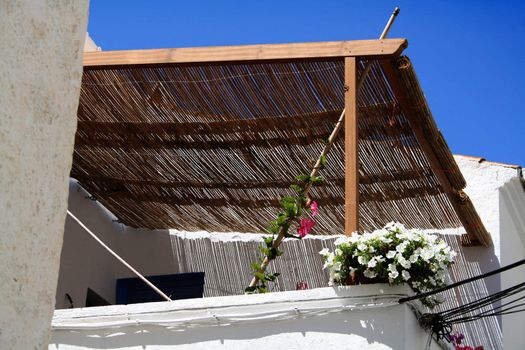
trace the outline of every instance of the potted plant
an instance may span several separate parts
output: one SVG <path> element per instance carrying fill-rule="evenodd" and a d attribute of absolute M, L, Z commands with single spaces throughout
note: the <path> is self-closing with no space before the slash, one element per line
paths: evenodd
<path fill-rule="evenodd" d="M 425 233 L 421 230 L 407 229 L 402 224 L 393 222 L 388 224 L 383 228 L 370 233 L 338 238 L 334 243 L 336 247 L 332 253 L 327 247 L 320 251 L 324 262 L 324 268 L 328 268 L 330 272 L 330 284 L 350 285 L 354 284 L 383 282 L 395 285 L 407 283 L 417 292 L 423 292 L 435 289 L 446 285 L 447 271 L 451 265 L 456 254 L 443 240 L 434 235 Z M 428 298 L 422 301 L 429 306 L 434 306 L 437 300 Z"/>

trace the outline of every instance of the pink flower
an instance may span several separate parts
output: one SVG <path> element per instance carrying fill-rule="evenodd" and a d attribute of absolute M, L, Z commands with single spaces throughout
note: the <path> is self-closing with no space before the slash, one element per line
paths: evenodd
<path fill-rule="evenodd" d="M 303 238 L 304 237 L 310 232 L 315 223 L 314 221 L 310 219 L 302 218 L 300 221 L 300 225 L 297 229 L 297 234 L 298 232 L 299 237 Z"/>
<path fill-rule="evenodd" d="M 464 335 L 463 334 L 459 332 L 452 333 L 449 337 L 448 341 L 453 343 L 454 346 L 460 345 L 461 344 L 463 339 L 464 339 Z"/>
<path fill-rule="evenodd" d="M 312 217 L 315 217 L 318 213 L 318 204 L 314 201 L 312 201 L 310 205 L 311 213 L 312 213 Z"/>
<path fill-rule="evenodd" d="M 296 286 L 296 290 L 306 290 L 308 289 L 308 285 L 306 281 L 299 281 L 301 282 L 297 282 Z"/>

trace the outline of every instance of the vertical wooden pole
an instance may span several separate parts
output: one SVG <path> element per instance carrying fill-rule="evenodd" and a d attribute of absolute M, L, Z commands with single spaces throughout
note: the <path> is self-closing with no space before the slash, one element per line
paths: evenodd
<path fill-rule="evenodd" d="M 345 234 L 348 236 L 359 230 L 359 184 L 358 161 L 358 128 L 357 105 L 357 91 L 358 87 L 357 78 L 357 59 L 354 57 L 345 57 L 345 64 L 345 138 Z"/>

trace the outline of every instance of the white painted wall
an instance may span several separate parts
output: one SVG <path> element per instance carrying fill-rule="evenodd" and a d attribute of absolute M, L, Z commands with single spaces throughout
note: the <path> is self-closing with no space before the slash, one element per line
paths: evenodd
<path fill-rule="evenodd" d="M 397 298 L 411 292 L 406 286 L 392 287 L 385 285 L 366 285 L 352 287 L 328 288 L 257 295 L 218 297 L 169 302 L 57 311 L 53 323 L 54 330 L 49 349 L 82 349 L 86 348 L 125 349 L 261 349 L 386 349 L 420 350 L 425 348 L 428 334 L 419 327 L 413 313 L 408 306 L 397 304 Z M 431 349 L 439 349 L 438 345 L 433 341 Z"/>
<path fill-rule="evenodd" d="M 88 199 L 89 194 L 78 185 L 76 180 L 70 180 L 69 210 L 94 232 L 109 246 L 135 268 L 144 275 L 157 275 L 178 273 L 179 271 L 174 261 L 170 237 L 168 231 L 137 230 L 115 222 L 116 218 L 99 203 Z M 89 236 L 75 221 L 68 217 L 66 221 L 60 268 L 60 274 L 56 296 L 56 309 L 70 308 L 70 303 L 66 298 L 65 293 L 69 294 L 73 300 L 75 308 L 85 306 L 86 296 L 88 287 L 96 292 L 110 303 L 115 303 L 116 283 L 116 278 L 136 277 Z"/>
<path fill-rule="evenodd" d="M 47 346 L 49 334 L 48 325 L 52 317 L 66 209 L 68 176 L 71 164 L 82 68 L 82 49 L 87 22 L 88 1 L 21 1 L 0 1 L 0 216 L 0 349 L 41 349 Z"/>
<path fill-rule="evenodd" d="M 501 261 L 502 265 L 508 265 L 512 263 L 525 258 L 525 199 L 523 185 L 518 178 L 515 178 L 507 182 L 500 192 L 500 199 L 501 245 Z M 525 332 L 523 332 L 523 326 L 525 323 L 525 316 L 522 312 L 503 316 L 502 322 L 504 345 L 505 349 L 516 349 L 523 348 L 525 341 Z M 502 274 L 501 279 L 501 288 L 507 288 L 513 286 L 520 282 L 525 282 L 525 266 L 522 266 Z"/>
<path fill-rule="evenodd" d="M 472 270 L 484 273 L 515 262 L 525 258 L 525 189 L 518 173 L 518 167 L 505 164 L 489 162 L 478 158 L 459 156 L 455 156 L 456 160 L 468 184 L 466 191 L 471 198 L 483 222 L 491 234 L 494 244 L 492 248 L 474 247 L 462 247 L 462 256 L 468 261 Z M 525 322 L 525 312 L 510 315 L 506 315 L 501 318 L 489 320 L 501 328 L 504 349 L 521 349 L 525 343 L 525 334 L 522 329 Z M 525 266 L 487 279 L 484 282 L 488 292 L 492 293 L 525 281 Z"/>

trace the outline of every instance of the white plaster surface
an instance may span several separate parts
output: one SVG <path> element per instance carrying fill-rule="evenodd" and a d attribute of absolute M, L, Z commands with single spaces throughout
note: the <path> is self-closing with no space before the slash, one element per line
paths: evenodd
<path fill-rule="evenodd" d="M 155 231 L 134 229 L 118 223 L 113 215 L 97 202 L 88 199 L 89 194 L 78 185 L 76 180 L 70 180 L 69 189 L 69 210 L 94 232 L 99 238 L 143 275 L 156 275 L 171 274 L 180 272 L 174 260 L 169 232 L 161 230 Z M 66 297 L 66 292 L 72 299 L 75 307 L 85 307 L 88 286 L 111 304 L 115 303 L 116 283 L 117 278 L 137 277 L 126 268 L 106 251 L 73 220 L 68 216 L 66 220 L 64 238 L 61 257 L 59 278 L 56 296 L 56 309 L 70 308 L 71 304 Z"/>
<path fill-rule="evenodd" d="M 89 34 L 89 33 L 86 32 L 85 39 L 84 48 L 84 52 L 88 52 L 101 51 L 102 49 L 96 45 L 96 44 Z"/>
<path fill-rule="evenodd" d="M 68 177 L 71 165 L 82 65 L 82 50 L 87 22 L 88 1 L 0 1 L 0 217 L 0 349 L 41 349 L 47 347 L 49 336 L 49 323 L 52 317 L 66 210 Z"/>
<path fill-rule="evenodd" d="M 250 295 L 183 300 L 170 302 L 56 311 L 53 323 L 53 335 L 49 349 L 77 349 L 94 348 L 117 349 L 239 349 L 258 348 L 303 349 L 424 349 L 428 336 L 416 323 L 416 318 L 407 305 L 399 305 L 396 301 L 399 297 L 407 295 L 411 292 L 406 286 L 393 287 L 386 285 L 364 285 L 354 287 L 324 288 L 302 291 L 284 292 L 261 295 Z M 433 342 L 431 349 L 437 349 L 438 345 Z"/>
<path fill-rule="evenodd" d="M 525 198 L 523 185 L 518 178 L 515 178 L 507 182 L 500 192 L 500 205 L 501 249 L 501 259 L 502 265 L 508 265 L 525 258 Z M 503 316 L 502 322 L 503 334 L 503 344 L 505 349 L 519 349 L 525 347 L 525 332 L 523 332 L 523 326 L 525 323 L 525 317 L 524 313 L 517 313 Z M 501 274 L 501 289 L 513 286 L 521 282 L 525 282 L 525 266 L 520 267 Z"/>
<path fill-rule="evenodd" d="M 477 247 L 463 247 L 461 253 L 465 259 L 478 266 L 478 274 L 487 272 L 515 262 L 525 258 L 525 189 L 519 176 L 517 167 L 509 165 L 484 161 L 472 157 L 454 156 L 467 182 L 466 191 L 470 197 L 487 229 L 491 234 L 494 246 L 489 248 Z M 501 329 L 504 349 L 523 349 L 525 342 L 525 333 L 522 328 L 525 323 L 525 313 L 521 312 L 493 319 Z M 525 266 L 485 279 L 487 291 L 493 293 L 525 281 Z M 494 338 L 496 333 L 492 333 Z"/>

